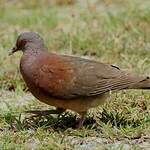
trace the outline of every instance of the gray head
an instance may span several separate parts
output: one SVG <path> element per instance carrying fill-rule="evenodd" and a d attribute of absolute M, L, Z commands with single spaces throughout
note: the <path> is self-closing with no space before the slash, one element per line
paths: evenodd
<path fill-rule="evenodd" d="M 26 46 L 30 43 L 37 45 L 44 46 L 44 42 L 42 38 L 41 36 L 40 38 L 40 35 L 34 32 L 25 32 L 21 34 L 20 34 L 17 39 L 16 46 L 11 50 L 10 55 L 17 51 L 21 50 L 24 51 Z"/>

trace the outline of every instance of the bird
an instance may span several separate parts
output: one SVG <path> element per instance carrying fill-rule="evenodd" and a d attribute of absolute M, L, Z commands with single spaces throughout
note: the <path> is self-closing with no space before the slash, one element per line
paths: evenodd
<path fill-rule="evenodd" d="M 85 120 L 87 112 L 90 108 L 99 106 L 103 104 L 109 96 L 111 92 L 115 92 L 126 89 L 150 89 L 150 77 L 146 76 L 136 76 L 121 70 L 119 67 L 113 65 L 102 63 L 98 61 L 88 59 L 80 57 L 60 54 L 56 53 L 49 52 L 45 45 L 43 38 L 39 34 L 35 32 L 25 32 L 20 34 L 17 39 L 15 47 L 10 50 L 10 55 L 18 51 L 22 51 L 23 53 L 20 62 L 20 71 L 27 86 L 32 95 L 42 102 L 52 106 L 56 106 L 56 112 L 60 113 L 64 112 L 69 109 L 81 115 L 76 124 L 76 128 L 81 128 Z M 49 111 L 43 111 L 43 115 L 49 113 Z M 32 112 L 36 114 L 39 112 L 34 111 Z"/>

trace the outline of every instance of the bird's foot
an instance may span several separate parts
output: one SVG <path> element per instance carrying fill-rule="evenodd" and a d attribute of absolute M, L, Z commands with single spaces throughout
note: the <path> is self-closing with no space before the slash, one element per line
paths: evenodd
<path fill-rule="evenodd" d="M 75 128 L 74 126 L 75 129 L 79 129 L 83 127 L 84 120 L 80 119 L 78 119 L 75 124 Z"/>
<path fill-rule="evenodd" d="M 76 123 L 74 128 L 77 129 L 79 129 L 83 127 L 83 123 L 84 123 L 87 112 L 82 112 L 81 114 L 80 112 L 81 118 L 78 119 Z"/>

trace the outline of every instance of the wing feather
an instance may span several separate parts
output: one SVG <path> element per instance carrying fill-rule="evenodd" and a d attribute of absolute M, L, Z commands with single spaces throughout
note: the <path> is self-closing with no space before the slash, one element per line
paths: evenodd
<path fill-rule="evenodd" d="M 39 73 L 37 85 L 45 91 L 51 95 L 54 96 L 66 99 L 81 97 L 88 97 L 97 96 L 101 94 L 105 93 L 109 91 L 125 89 L 131 87 L 131 85 L 136 83 L 143 79 L 144 78 L 134 77 L 122 71 L 117 67 L 112 65 L 109 65 L 90 60 L 84 59 L 77 57 L 68 56 L 62 55 L 60 58 L 58 55 L 59 60 L 60 61 L 55 61 L 55 66 L 54 64 L 53 66 L 54 62 L 52 59 L 44 62 L 44 66 L 41 66 Z M 54 60 L 58 60 L 58 59 L 54 59 Z M 42 68 L 45 67 L 44 69 Z"/>

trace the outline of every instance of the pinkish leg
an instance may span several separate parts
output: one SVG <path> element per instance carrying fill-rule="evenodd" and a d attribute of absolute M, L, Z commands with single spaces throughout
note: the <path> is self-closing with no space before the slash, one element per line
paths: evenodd
<path fill-rule="evenodd" d="M 84 122 L 86 117 L 87 112 L 81 112 L 79 113 L 81 116 L 78 120 L 75 126 L 76 129 L 82 128 Z"/>

